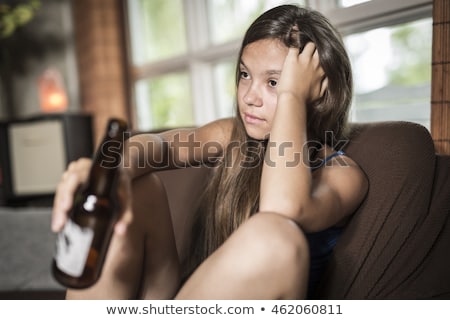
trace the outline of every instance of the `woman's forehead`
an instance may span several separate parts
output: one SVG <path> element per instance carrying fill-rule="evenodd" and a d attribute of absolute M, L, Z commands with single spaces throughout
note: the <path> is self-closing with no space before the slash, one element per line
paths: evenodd
<path fill-rule="evenodd" d="M 280 70 L 284 62 L 288 49 L 280 40 L 274 39 L 262 39 L 249 44 L 244 48 L 240 61 L 241 64 L 248 68 L 265 66 L 266 70 L 272 70 L 275 72 Z"/>

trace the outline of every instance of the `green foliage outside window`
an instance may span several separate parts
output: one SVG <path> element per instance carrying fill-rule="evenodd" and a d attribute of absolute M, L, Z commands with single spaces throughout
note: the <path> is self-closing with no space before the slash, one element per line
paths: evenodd
<path fill-rule="evenodd" d="M 153 79 L 148 81 L 148 89 L 150 93 L 150 104 L 152 107 L 151 116 L 152 114 L 152 126 L 155 128 L 168 128 L 178 126 L 190 126 L 194 124 L 193 115 L 192 100 L 190 94 L 189 77 L 187 73 L 175 73 Z"/>

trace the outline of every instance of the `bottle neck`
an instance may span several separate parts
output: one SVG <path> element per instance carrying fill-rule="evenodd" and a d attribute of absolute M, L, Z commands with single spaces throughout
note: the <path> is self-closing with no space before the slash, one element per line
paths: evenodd
<path fill-rule="evenodd" d="M 123 132 L 121 131 L 112 136 L 107 134 L 100 145 L 95 155 L 91 169 L 90 176 L 86 189 L 86 193 L 94 194 L 100 197 L 108 197 L 112 196 L 112 193 L 115 188 L 117 181 L 118 172 L 120 169 L 123 151 Z"/>

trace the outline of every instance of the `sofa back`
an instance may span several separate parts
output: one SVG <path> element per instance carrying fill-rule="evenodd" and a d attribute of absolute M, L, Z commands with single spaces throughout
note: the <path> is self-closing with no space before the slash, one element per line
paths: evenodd
<path fill-rule="evenodd" d="M 444 252 L 442 257 L 431 263 L 429 257 L 436 246 L 444 241 L 448 248 L 450 244 L 448 235 L 442 238 L 442 231 L 446 228 L 447 235 L 450 228 L 446 226 L 449 215 L 450 197 L 449 157 L 436 157 L 434 146 L 429 132 L 422 126 L 408 122 L 384 122 L 367 124 L 355 124 L 346 151 L 362 168 L 369 180 L 369 191 L 365 200 L 352 218 L 338 242 L 316 297 L 331 299 L 390 299 L 403 298 L 419 299 L 439 296 L 449 292 L 450 281 L 442 288 L 435 284 L 449 277 L 438 270 L 444 265 L 450 265 L 448 254 Z M 438 208 L 431 209 L 438 202 Z M 439 186 L 435 184 L 439 177 Z M 418 278 L 425 280 L 418 283 Z"/>

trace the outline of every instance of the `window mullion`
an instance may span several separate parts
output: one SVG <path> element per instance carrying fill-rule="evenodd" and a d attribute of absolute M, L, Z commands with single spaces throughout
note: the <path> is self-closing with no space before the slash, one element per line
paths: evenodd
<path fill-rule="evenodd" d="M 217 118 L 216 109 L 214 106 L 214 93 L 212 67 L 210 63 L 205 63 L 198 61 L 193 61 L 190 65 L 192 92 L 195 121 L 196 125 L 203 125 Z"/>
<path fill-rule="evenodd" d="M 206 10 L 206 4 L 204 0 L 183 0 L 183 8 L 185 16 L 186 26 L 186 34 L 188 42 L 188 47 L 190 52 L 194 54 L 207 47 L 209 39 L 208 28 L 208 24 Z"/>
<path fill-rule="evenodd" d="M 205 61 L 202 53 L 208 51 L 209 41 L 206 1 L 202 0 L 184 0 L 184 8 L 189 51 L 189 67 L 195 122 L 197 126 L 209 122 L 216 118 L 214 103 L 214 93 L 212 71 L 212 67 L 210 61 Z"/>

